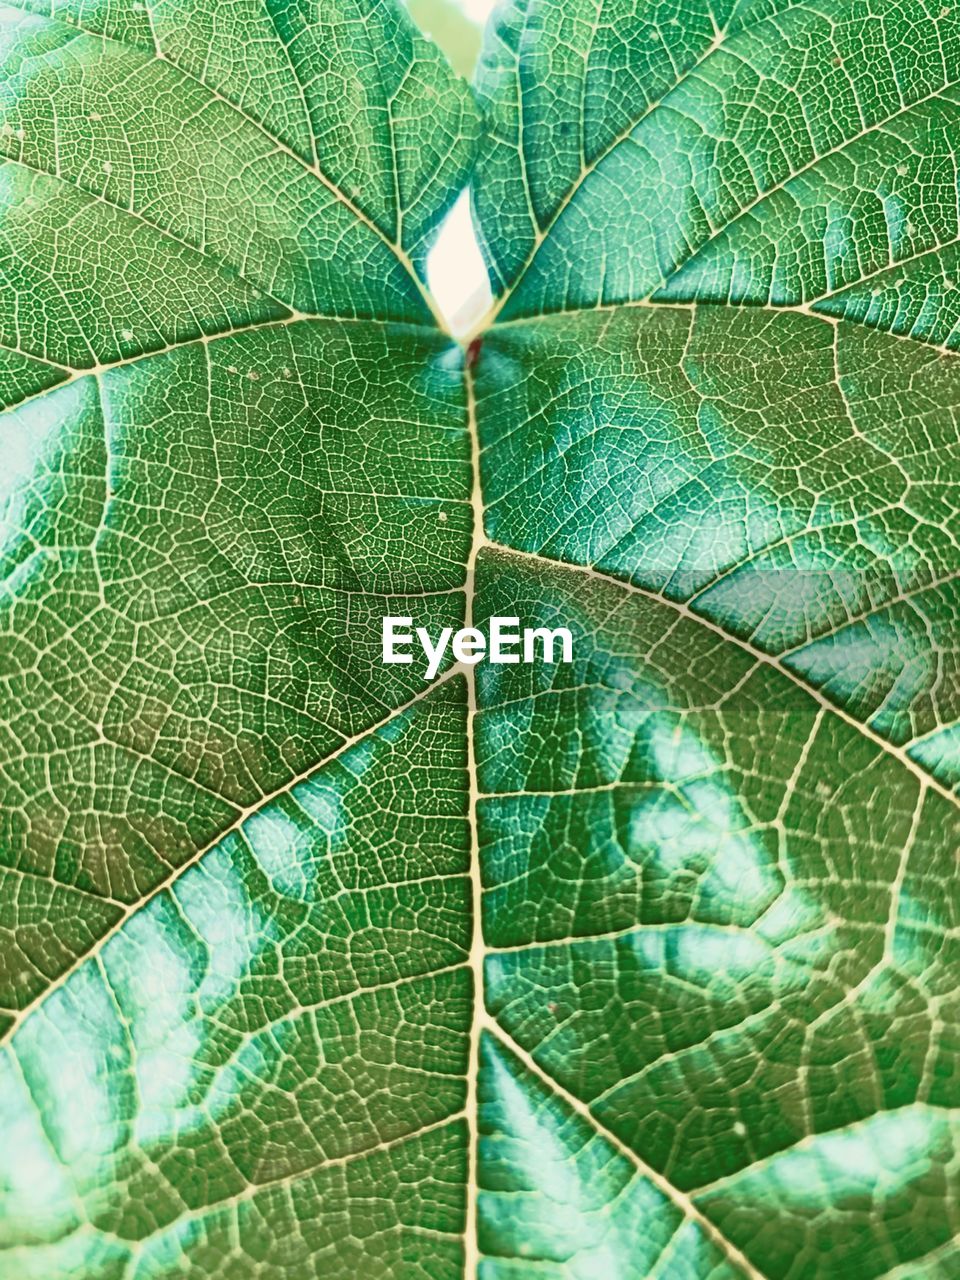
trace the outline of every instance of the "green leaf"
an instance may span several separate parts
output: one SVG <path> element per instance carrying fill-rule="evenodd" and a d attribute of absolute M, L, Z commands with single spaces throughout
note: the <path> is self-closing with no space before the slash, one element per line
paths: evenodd
<path fill-rule="evenodd" d="M 905 0 L 626 5 L 620 0 L 527 0 L 494 18 L 476 85 L 484 131 L 470 184 L 497 303 L 463 353 L 443 331 L 423 282 L 428 245 L 471 171 L 478 131 L 469 97 L 438 54 L 390 4 L 24 2 L 2 29 L 0 387 L 4 400 L 0 762 L 1 1247 L 3 1280 L 648 1280 L 941 1280 L 960 1266 L 957 851 L 960 846 L 960 377 L 956 362 L 958 17 Z M 410 614 L 431 631 L 505 615 L 574 633 L 572 663 L 447 668 L 434 680 L 380 661 L 381 617 Z"/>
<path fill-rule="evenodd" d="M 463 1115 L 470 1016 L 468 833 L 463 689 L 449 683 L 425 695 L 419 672 L 380 664 L 380 618 L 413 610 L 431 627 L 463 621 L 463 569 L 470 541 L 470 451 L 460 353 L 436 327 L 419 272 L 438 222 L 462 185 L 476 137 L 468 93 L 404 16 L 386 5 L 294 6 L 69 5 L 6 18 L 2 65 L 3 415 L 0 880 L 0 1004 L 5 1009 L 0 1108 L 12 1137 L 0 1162 L 0 1271 L 7 1277 L 225 1276 L 399 1273 L 415 1255 L 432 1275 L 458 1272 L 468 1145 Z"/>
<path fill-rule="evenodd" d="M 502 550 L 482 552 L 480 599 L 484 612 L 577 622 L 572 668 L 480 667 L 477 742 L 487 1026 L 480 1067 L 479 1238 L 484 1280 L 615 1277 L 940 1278 L 956 1269 L 960 1088 L 950 1030 L 958 1025 L 957 891 L 960 683 L 960 487 L 956 155 L 960 36 L 956 13 L 909 2 L 656 6 L 535 0 L 503 9 L 488 37 L 478 82 L 489 133 L 474 180 L 474 201 L 498 305 L 473 376 L 487 536 Z"/>

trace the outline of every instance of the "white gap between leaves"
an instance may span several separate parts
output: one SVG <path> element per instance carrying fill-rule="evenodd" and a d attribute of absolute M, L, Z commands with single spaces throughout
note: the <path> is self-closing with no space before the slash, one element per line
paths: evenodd
<path fill-rule="evenodd" d="M 486 270 L 472 220 L 469 191 L 463 191 L 442 224 L 436 240 L 428 254 L 426 266 L 428 284 L 438 309 L 454 337 L 462 337 L 479 321 L 492 304 L 492 295 Z"/>
<path fill-rule="evenodd" d="M 483 27 L 499 0 L 457 0 L 457 6 L 465 16 L 479 26 Z"/>

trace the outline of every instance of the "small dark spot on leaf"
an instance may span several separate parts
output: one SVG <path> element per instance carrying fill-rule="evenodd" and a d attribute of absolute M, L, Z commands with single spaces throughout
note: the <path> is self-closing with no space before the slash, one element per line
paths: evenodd
<path fill-rule="evenodd" d="M 465 361 L 467 370 L 474 369 L 479 359 L 483 341 L 482 337 L 475 337 L 469 344 L 466 350 L 466 359 Z"/>

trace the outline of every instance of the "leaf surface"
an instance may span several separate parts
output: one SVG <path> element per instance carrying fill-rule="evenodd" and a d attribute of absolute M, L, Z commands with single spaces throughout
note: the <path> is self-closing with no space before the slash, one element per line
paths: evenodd
<path fill-rule="evenodd" d="M 958 1089 L 946 1028 L 956 1024 L 958 615 L 956 257 L 956 14 L 910 3 L 647 6 L 535 2 L 503 9 L 489 35 L 477 83 L 490 132 L 473 192 L 498 307 L 473 375 L 489 556 L 483 609 L 578 623 L 572 668 L 482 667 L 477 738 L 487 1014 L 480 1068 L 480 1273 L 491 1277 L 942 1277 L 955 1269 Z"/>
<path fill-rule="evenodd" d="M 0 1179 L 2 1270 L 6 1277 L 216 1276 L 399 1273 L 414 1254 L 423 1274 L 457 1274 L 465 1190 L 469 903 L 463 688 L 450 684 L 426 697 L 419 672 L 380 666 L 380 617 L 413 609 L 432 627 L 462 621 L 464 565 L 470 540 L 470 453 L 460 355 L 436 325 L 418 273 L 432 230 L 463 181 L 475 135 L 467 92 L 403 16 L 384 5 L 325 7 L 322 23 L 292 6 L 149 8 L 137 4 L 9 14 L 3 30 L 3 397 L 3 719 L 0 1003 L 6 1012 L 0 1103 L 10 1135 Z"/>
<path fill-rule="evenodd" d="M 484 131 L 471 186 L 497 304 L 463 355 L 440 328 L 422 279 L 429 240 L 468 175 L 478 134 L 466 90 L 390 4 L 25 3 L 2 28 L 0 387 L 5 405 L 0 761 L 0 1001 L 6 1016 L 0 1071 L 0 1243 L 4 1280 L 301 1280 L 305 1277 L 516 1280 L 941 1280 L 958 1268 L 958 999 L 958 378 L 955 345 L 957 15 L 909 1 L 626 5 L 622 0 L 534 0 L 499 11 L 476 82 Z M 379 661 L 383 615 L 412 615 L 432 632 L 501 615 L 574 632 L 573 663 L 445 668 L 436 680 Z"/>

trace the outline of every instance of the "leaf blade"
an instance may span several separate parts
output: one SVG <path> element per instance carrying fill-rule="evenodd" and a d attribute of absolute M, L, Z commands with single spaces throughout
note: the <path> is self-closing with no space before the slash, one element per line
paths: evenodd
<path fill-rule="evenodd" d="M 479 752 L 487 1006 L 493 1026 L 520 1045 L 541 1077 L 692 1202 L 756 1275 L 790 1275 L 806 1228 L 779 1230 L 781 1206 L 789 1204 L 816 1241 L 801 1274 L 878 1276 L 947 1242 L 950 1194 L 927 1220 L 927 1197 L 952 1161 L 953 1092 L 942 1076 L 938 1017 L 955 962 L 946 900 L 959 827 L 953 803 L 785 678 L 716 638 L 713 652 L 696 618 L 677 622 L 665 601 L 635 601 L 615 582 L 501 553 L 488 557 L 480 590 L 482 615 L 522 613 L 544 626 L 575 618 L 574 668 L 486 668 L 481 689 Z M 506 1134 L 488 1149 L 481 1186 L 523 1185 L 532 1194 L 503 1210 L 490 1203 L 488 1254 L 509 1257 L 522 1275 L 524 1231 L 539 1241 L 535 1195 L 551 1194 L 550 1132 L 533 1139 L 532 1121 L 514 1150 Z M 572 1206 L 566 1217 L 572 1258 L 582 1248 L 586 1275 L 597 1229 Z M 859 1215 L 857 1231 L 817 1234 L 816 1217 L 830 1203 Z M 587 1198 L 590 1192 L 571 1175 L 572 1196 Z M 851 841 L 846 813 L 857 813 L 857 838 Z M 903 1213 L 916 1231 L 893 1228 Z M 845 1165 L 839 1151 L 861 1152 Z M 560 887 L 576 882 L 573 901 Z"/>
<path fill-rule="evenodd" d="M 260 1274 L 264 1224 L 288 1242 L 282 1266 L 323 1264 L 330 1274 L 351 1275 L 360 1242 L 387 1267 L 419 1240 L 445 1274 L 454 1275 L 462 1226 L 466 1029 L 470 1017 L 467 914 L 463 685 L 448 681 L 254 813 L 129 918 L 101 950 L 45 1001 L 4 1050 L 4 1106 L 33 1162 L 5 1166 L 7 1234 L 20 1241 L 25 1277 L 32 1265 L 76 1266 L 101 1275 L 117 1257 L 142 1275 L 186 1257 L 189 1275 L 205 1274 L 204 1252 L 238 1230 L 245 1243 L 241 1274 Z M 283 1188 L 342 1207 L 343 1224 L 297 1222 Z M 380 1213 L 362 1191 L 368 1161 L 398 1187 L 395 1207 Z M 35 1176 L 45 1141 L 59 1166 L 58 1183 Z M 48 1050 L 51 1035 L 63 1035 L 72 1085 Z M 428 1171 L 439 1196 L 431 1198 L 403 1183 Z M 376 865 L 349 834 L 357 823 L 379 852 Z M 309 960 L 319 944 L 341 964 L 322 971 Z M 345 1226 L 356 1242 L 345 1251 L 333 1248 Z M 18 1071 L 29 1088 L 27 1105 L 12 1083 Z M 194 1158 L 203 1161 L 199 1182 L 189 1173 Z M 411 914 L 421 922 L 422 934 L 404 925 Z"/>

